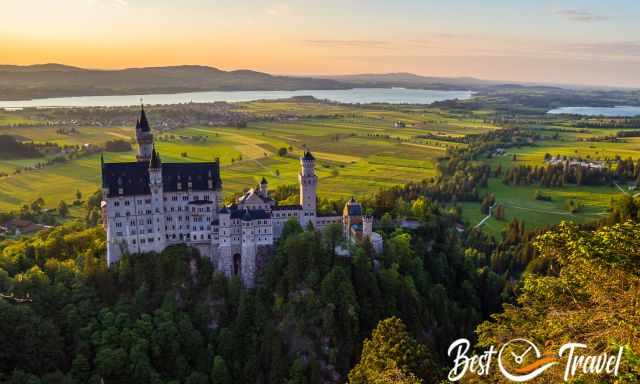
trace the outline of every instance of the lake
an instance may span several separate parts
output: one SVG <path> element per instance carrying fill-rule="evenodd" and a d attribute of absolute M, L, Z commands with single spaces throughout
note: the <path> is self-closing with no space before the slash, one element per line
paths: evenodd
<path fill-rule="evenodd" d="M 355 88 L 344 90 L 311 90 L 289 91 L 223 91 L 193 92 L 169 94 L 127 95 L 103 96 L 92 96 L 49 98 L 18 101 L 0 101 L 0 108 L 10 109 L 36 107 L 117 107 L 139 105 L 141 97 L 146 105 L 171 104 L 176 104 L 193 102 L 198 103 L 225 102 L 241 102 L 259 100 L 283 99 L 298 96 L 312 96 L 319 99 L 352 104 L 361 103 L 430 104 L 434 102 L 456 99 L 470 99 L 474 92 L 468 91 L 429 90 L 398 88 Z"/>
<path fill-rule="evenodd" d="M 613 107 L 566 107 L 558 108 L 548 111 L 549 114 L 572 114 L 584 116 L 595 116 L 618 117 L 631 117 L 640 115 L 640 106 L 617 106 Z"/>

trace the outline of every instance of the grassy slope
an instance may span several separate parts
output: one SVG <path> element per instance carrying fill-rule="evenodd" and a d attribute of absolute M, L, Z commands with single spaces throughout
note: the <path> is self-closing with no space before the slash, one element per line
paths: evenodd
<path fill-rule="evenodd" d="M 494 193 L 498 203 L 504 205 L 506 218 L 503 222 L 491 217 L 483 226 L 483 230 L 497 236 L 505 225 L 514 218 L 524 221 L 528 228 L 554 224 L 562 220 L 581 222 L 589 221 L 604 215 L 612 199 L 617 198 L 622 193 L 615 187 L 578 187 L 570 185 L 562 188 L 541 188 L 537 186 L 505 186 L 500 179 L 492 179 L 488 189 L 482 191 L 483 194 L 489 192 Z M 628 138 L 626 143 L 592 142 L 579 142 L 575 140 L 580 137 L 599 136 L 616 134 L 616 130 L 596 129 L 589 129 L 587 133 L 571 132 L 563 132 L 557 140 L 546 140 L 533 147 L 511 148 L 506 150 L 504 156 L 484 160 L 494 168 L 499 164 L 504 170 L 518 165 L 535 166 L 544 166 L 544 154 L 549 153 L 553 155 L 571 156 L 596 159 L 613 158 L 618 155 L 624 158 L 631 157 L 637 160 L 640 156 L 640 138 Z M 486 216 L 480 212 L 480 203 L 463 203 L 463 219 L 473 226 Z M 576 199 L 584 205 L 583 210 L 576 214 L 569 213 L 565 207 L 566 199 Z M 544 194 L 553 197 L 551 202 L 537 201 L 533 199 L 536 188 Z M 552 133 L 542 132 L 547 136 Z M 515 153 L 516 160 L 512 161 Z"/>
<path fill-rule="evenodd" d="M 497 220 L 493 217 L 483 225 L 483 230 L 495 236 L 499 236 L 504 226 L 515 218 L 525 222 L 526 227 L 530 228 L 554 224 L 563 220 L 579 222 L 585 222 L 596 219 L 604 215 L 612 199 L 622 195 L 616 187 L 585 187 L 567 186 L 563 188 L 540 188 L 533 186 L 508 186 L 503 184 L 501 180 L 491 179 L 489 183 L 489 188 L 482 190 L 482 193 L 492 192 L 496 197 L 497 203 L 505 206 L 505 220 Z M 480 203 L 463 203 L 463 216 L 466 222 L 473 226 L 487 215 L 480 213 Z M 576 199 L 584 204 L 584 208 L 576 214 L 569 213 L 565 207 L 566 199 Z M 539 201 L 534 199 L 535 189 L 539 189 L 544 194 L 552 197 L 552 202 Z"/>
<path fill-rule="evenodd" d="M 164 161 L 210 161 L 216 157 L 221 159 L 225 193 L 234 193 L 256 184 L 262 176 L 268 177 L 271 189 L 278 185 L 296 183 L 299 166 L 298 158 L 305 144 L 318 158 L 319 192 L 321 197 L 337 198 L 372 192 L 380 188 L 422 179 L 435 174 L 433 159 L 443 154 L 447 145 L 455 144 L 430 139 L 428 143 L 409 143 L 398 140 L 430 132 L 458 135 L 464 132 L 482 132 L 493 128 L 478 121 L 463 120 L 435 111 L 419 108 L 402 111 L 389 111 L 384 109 L 331 106 L 315 103 L 269 102 L 241 103 L 240 108 L 267 115 L 289 112 L 305 115 L 317 115 L 338 114 L 339 118 L 317 118 L 288 121 L 254 123 L 243 129 L 223 127 L 193 127 L 170 132 L 177 136 L 207 136 L 207 142 L 176 140 L 159 140 L 155 143 Z M 0 210 L 14 209 L 41 196 L 48 206 L 55 206 L 59 200 L 71 201 L 77 188 L 86 194 L 99 190 L 99 155 L 94 155 L 63 164 L 0 179 Z M 129 127 L 81 127 L 76 135 L 59 135 L 54 128 L 40 128 L 0 129 L 0 133 L 18 134 L 39 141 L 50 141 L 70 145 L 90 143 L 99 144 L 118 138 L 132 138 L 135 132 Z M 8 161 L 0 163 L 0 170 L 9 171 L 44 160 L 37 159 L 28 161 Z M 132 161 L 136 155 L 133 151 L 129 153 L 105 153 L 105 161 Z M 276 156 L 277 148 L 292 147 L 293 151 L 288 157 Z M 397 119 L 417 126 L 400 129 L 392 128 Z M 392 137 L 372 136 L 378 134 Z M 184 151 L 188 157 L 181 157 Z"/>

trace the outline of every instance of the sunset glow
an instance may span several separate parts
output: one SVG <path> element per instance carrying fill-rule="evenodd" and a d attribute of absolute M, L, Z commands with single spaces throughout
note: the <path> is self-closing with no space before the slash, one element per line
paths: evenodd
<path fill-rule="evenodd" d="M 191 0 L 176 1 L 130 0 L 3 0 L 0 21 L 0 64 L 30 64 L 52 62 L 91 68 L 115 68 L 188 64 L 208 65 L 224 69 L 245 68 L 281 74 L 333 74 L 375 72 L 409 72 L 433 76 L 472 76 L 487 79 L 625 86 L 640 86 L 637 67 L 640 62 L 640 27 L 637 22 L 640 4 L 633 1 L 541 1 L 524 4 L 496 0 L 483 2 L 459 1 L 454 4 L 431 1 L 363 1 L 359 0 L 310 2 L 296 1 L 274 2 L 269 1 Z"/>

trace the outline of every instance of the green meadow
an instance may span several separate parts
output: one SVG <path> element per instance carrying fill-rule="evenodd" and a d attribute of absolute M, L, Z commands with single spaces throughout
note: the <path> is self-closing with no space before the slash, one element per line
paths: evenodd
<path fill-rule="evenodd" d="M 622 192 L 615 187 L 599 186 L 595 187 L 585 186 L 578 187 L 573 185 L 566 186 L 562 188 L 540 188 L 536 186 L 515 186 L 503 184 L 501 179 L 491 178 L 489 182 L 488 188 L 482 190 L 482 194 L 490 192 L 495 195 L 497 204 L 504 206 L 505 219 L 499 220 L 493 216 L 484 223 L 481 228 L 487 233 L 497 237 L 501 235 L 502 229 L 515 218 L 524 222 L 527 229 L 552 225 L 564 220 L 582 223 L 595 220 L 605 215 L 612 200 L 621 196 Z M 479 203 L 466 202 L 461 204 L 464 221 L 470 226 L 475 226 L 488 215 L 481 213 Z M 570 199 L 576 200 L 583 204 L 583 208 L 575 214 L 570 213 L 566 208 L 566 201 Z M 551 201 L 540 201 L 535 199 L 534 195 L 536 190 L 551 197 Z"/>
<path fill-rule="evenodd" d="M 417 108 L 394 110 L 383 108 L 366 108 L 314 103 L 272 102 L 238 103 L 238 108 L 266 118 L 262 121 L 251 123 L 245 128 L 199 126 L 163 132 L 155 132 L 157 148 L 163 161 L 180 162 L 210 161 L 219 157 L 222 166 L 221 173 L 225 194 L 232 194 L 254 186 L 263 176 L 268 179 L 271 187 L 296 183 L 299 170 L 299 157 L 305 148 L 309 148 L 317 159 L 320 197 L 341 198 L 370 193 L 382 188 L 435 176 L 435 159 L 443 155 L 447 147 L 459 144 L 436 140 L 414 140 L 415 136 L 430 133 L 457 136 L 488 131 L 495 128 L 482 122 L 448 115 L 440 111 Z M 41 169 L 12 174 L 14 170 L 33 165 L 47 159 L 12 160 L 0 162 L 0 170 L 12 175 L 0 179 L 0 210 L 15 209 L 42 196 L 47 206 L 53 207 L 61 200 L 72 201 L 77 189 L 86 195 L 100 189 L 99 155 L 92 155 Z M 2 128 L 0 134 L 7 133 L 38 142 L 54 142 L 64 145 L 100 144 L 113 139 L 133 140 L 135 133 L 133 127 L 78 127 L 77 133 L 69 135 L 59 134 L 54 127 Z M 106 162 L 134 161 L 136 146 L 128 153 L 104 153 Z M 293 112 L 293 118 L 274 121 L 265 117 Z M 404 121 L 406 128 L 393 128 L 394 121 Z M 288 148 L 286 156 L 278 155 L 278 148 Z"/>
<path fill-rule="evenodd" d="M 315 102 L 264 101 L 236 104 L 236 109 L 261 118 L 243 128 L 196 126 L 168 131 L 155 131 L 156 146 L 164 162 L 196 162 L 220 159 L 224 192 L 227 196 L 255 186 L 262 177 L 267 177 L 271 187 L 297 183 L 300 156 L 306 147 L 316 156 L 320 198 L 343 198 L 371 193 L 379 189 L 435 176 L 435 160 L 444 155 L 448 147 L 464 145 L 436 139 L 417 139 L 416 136 L 428 134 L 454 136 L 482 133 L 497 128 L 483 122 L 483 111 L 462 117 L 442 109 L 414 106 L 349 106 Z M 496 177 L 481 194 L 492 192 L 505 210 L 505 220 L 489 219 L 481 226 L 485 232 L 499 237 L 504 226 L 514 218 L 525 221 L 527 228 L 551 225 L 563 220 L 585 222 L 605 215 L 612 198 L 620 196 L 622 192 L 614 187 L 589 187 L 539 188 L 535 186 L 506 186 Z M 49 207 L 55 207 L 61 199 L 70 203 L 79 189 L 85 196 L 100 189 L 100 156 L 96 154 L 39 169 L 12 174 L 15 170 L 34 165 L 47 159 L 0 160 L 0 171 L 11 175 L 0 179 L 0 210 L 13 210 L 42 196 Z M 577 141 L 584 138 L 616 134 L 614 129 L 572 129 L 559 124 L 563 131 L 553 138 L 554 131 L 540 130 L 545 139 L 535 145 L 507 149 L 503 156 L 480 159 L 494 167 L 500 165 L 504 170 L 517 165 L 543 166 L 545 154 L 601 159 L 618 157 L 640 157 L 640 138 L 630 138 L 618 143 Z M 54 127 L 0 128 L 0 134 L 9 134 L 37 142 L 53 142 L 63 145 L 103 144 L 110 140 L 120 139 L 134 142 L 134 127 L 78 127 L 75 134 L 59 134 Z M 480 203 L 462 203 L 463 219 L 467 225 L 474 226 L 486 216 L 480 212 Z M 133 161 L 137 149 L 135 145 L 132 151 L 124 153 L 103 153 L 106 162 Z M 570 214 L 565 206 L 568 199 L 578 200 L 583 207 L 577 214 Z M 534 200 L 535 189 L 553 198 L 550 202 Z M 19 121 L 8 112 L 1 112 L 0 122 Z M 394 128 L 395 121 L 403 121 L 405 128 Z M 287 155 L 278 155 L 279 148 L 287 148 Z"/>
<path fill-rule="evenodd" d="M 481 191 L 483 193 L 494 193 L 497 203 L 505 207 L 505 217 L 502 221 L 492 217 L 481 226 L 486 233 L 498 236 L 507 223 L 515 218 L 524 222 L 527 228 L 553 225 L 563 220 L 581 223 L 597 219 L 606 214 L 612 200 L 620 197 L 623 192 L 616 187 L 602 186 L 597 187 L 568 185 L 561 188 L 542 188 L 536 185 L 526 186 L 504 185 L 501 179 L 494 178 L 489 181 L 489 187 Z M 595 160 L 613 159 L 619 156 L 625 159 L 630 157 L 636 160 L 640 157 L 640 138 L 626 138 L 624 142 L 598 142 L 576 141 L 580 138 L 611 135 L 618 131 L 610 129 L 589 129 L 579 133 L 577 129 L 560 133 L 558 138 L 542 140 L 534 146 L 515 147 L 506 149 L 504 155 L 480 159 L 481 162 L 489 164 L 494 170 L 498 165 L 504 170 L 517 166 L 545 166 L 544 158 L 547 153 L 556 156 L 578 157 Z M 486 215 L 480 212 L 480 204 L 467 202 L 460 205 L 463 209 L 463 217 L 466 223 L 473 226 L 480 222 Z M 566 200 L 574 200 L 583 205 L 582 209 L 573 215 L 566 208 Z M 534 195 L 536 190 L 551 198 L 551 202 L 534 200 Z M 542 131 L 542 136 L 548 136 L 556 132 Z"/>

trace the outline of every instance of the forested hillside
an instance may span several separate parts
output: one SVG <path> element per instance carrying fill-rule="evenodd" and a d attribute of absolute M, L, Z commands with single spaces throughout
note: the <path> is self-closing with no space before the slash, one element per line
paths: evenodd
<path fill-rule="evenodd" d="M 291 383 L 351 382 L 356 383 L 435 383 L 445 377 L 452 361 L 445 353 L 451 341 L 462 337 L 473 340 L 476 327 L 507 304 L 503 313 L 479 327 L 479 346 L 500 342 L 513 335 L 530 336 L 561 343 L 565 338 L 585 338 L 605 349 L 618 344 L 629 345 L 628 361 L 624 366 L 625 379 L 637 375 L 637 292 L 638 208 L 640 201 L 628 197 L 613 206 L 604 228 L 561 225 L 541 237 L 525 231 L 521 222 L 512 222 L 499 243 L 474 230 L 461 233 L 454 229 L 460 213 L 420 197 L 411 199 L 412 188 L 377 194 L 369 203 L 373 212 L 383 212 L 380 229 L 385 237 L 384 253 L 375 258 L 370 243 L 353 249 L 353 257 L 338 257 L 333 250 L 341 235 L 340 227 L 330 227 L 322 233 L 288 221 L 276 251 L 259 279 L 258 289 L 246 290 L 237 278 L 226 278 L 193 249 L 176 245 L 159 254 L 127 256 L 111 269 L 106 269 L 104 231 L 91 220 L 86 224 L 74 222 L 19 240 L 5 240 L 0 246 L 0 382 L 13 383 Z M 418 219 L 422 226 L 414 230 L 401 230 L 393 224 L 399 210 Z M 390 209 L 383 204 L 390 195 L 397 195 L 396 206 Z"/>
<path fill-rule="evenodd" d="M 212 67 L 188 65 L 169 67 L 130 68 L 119 70 L 94 70 L 53 64 L 29 66 L 0 66 L 0 99 L 8 100 L 70 96 L 190 92 L 195 91 L 279 90 L 322 89 L 345 89 L 352 86 L 334 80 L 297 77 L 279 76 L 248 70 L 224 71 Z"/>
<path fill-rule="evenodd" d="M 17 141 L 13 136 L 7 135 L 0 135 L 0 159 L 14 159 L 37 158 L 43 155 L 36 149 L 36 146 L 30 143 L 22 143 Z"/>

